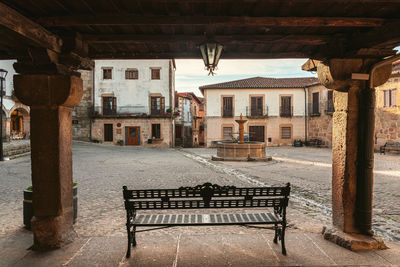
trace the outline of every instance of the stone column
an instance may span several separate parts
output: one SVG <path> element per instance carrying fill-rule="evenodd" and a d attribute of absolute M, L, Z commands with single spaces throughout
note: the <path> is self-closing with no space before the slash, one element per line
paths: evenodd
<path fill-rule="evenodd" d="M 79 103 L 82 96 L 82 80 L 76 76 L 54 75 L 14 75 L 14 86 L 17 98 L 26 105 L 30 106 L 31 132 L 31 160 L 34 216 L 32 220 L 32 229 L 34 236 L 34 248 L 40 249 L 58 248 L 73 237 L 73 223 L 72 160 L 72 120 L 71 111 L 72 107 Z"/>
<path fill-rule="evenodd" d="M 318 65 L 318 77 L 321 83 L 330 88 L 335 89 L 334 96 L 334 103 L 335 111 L 333 115 L 332 145 L 332 221 L 334 226 L 345 233 L 364 235 L 362 242 L 358 239 L 354 242 L 353 237 L 345 237 L 329 232 L 325 237 L 352 249 L 358 248 L 362 249 L 377 248 L 382 245 L 374 239 L 369 240 L 366 236 L 372 236 L 372 214 L 373 173 L 374 155 L 374 126 L 375 92 L 370 87 L 368 78 L 374 61 L 362 59 L 338 59 L 329 61 L 329 66 L 322 64 Z M 390 75 L 390 70 L 386 68 L 380 71 L 385 75 L 380 75 L 380 79 L 375 79 L 376 83 L 374 86 L 384 83 Z M 353 73 L 362 73 L 367 75 L 356 75 L 356 77 L 366 77 L 368 80 L 352 79 Z"/>

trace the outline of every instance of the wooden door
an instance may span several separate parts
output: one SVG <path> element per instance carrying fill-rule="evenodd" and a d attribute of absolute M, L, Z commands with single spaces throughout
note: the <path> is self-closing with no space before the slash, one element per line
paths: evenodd
<path fill-rule="evenodd" d="M 104 141 L 107 142 L 112 142 L 113 140 L 113 124 L 104 124 Z"/>
<path fill-rule="evenodd" d="M 140 133 L 139 129 L 141 129 L 138 127 L 126 127 L 126 133 L 127 139 L 126 137 L 127 145 L 139 145 L 139 137 Z"/>
<path fill-rule="evenodd" d="M 265 142 L 265 130 L 264 126 L 249 126 L 249 140 L 252 141 Z"/>

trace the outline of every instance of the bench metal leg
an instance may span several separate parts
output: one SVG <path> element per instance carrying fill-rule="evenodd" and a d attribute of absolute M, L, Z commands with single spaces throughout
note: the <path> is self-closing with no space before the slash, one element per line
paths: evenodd
<path fill-rule="evenodd" d="M 275 233 L 273 241 L 276 245 L 278 237 L 278 227 L 276 223 L 275 225 L 275 229 L 274 227 Z"/>
<path fill-rule="evenodd" d="M 127 226 L 127 230 L 128 242 L 128 246 L 126 256 L 126 258 L 129 258 L 131 253 L 131 236 L 130 227 L 128 223 Z"/>
<path fill-rule="evenodd" d="M 286 225 L 282 225 L 281 238 L 282 254 L 285 255 L 286 255 L 285 240 L 285 231 Z"/>
<path fill-rule="evenodd" d="M 133 226 L 132 237 L 132 246 L 136 246 L 136 236 L 135 238 L 136 232 L 136 226 Z"/>

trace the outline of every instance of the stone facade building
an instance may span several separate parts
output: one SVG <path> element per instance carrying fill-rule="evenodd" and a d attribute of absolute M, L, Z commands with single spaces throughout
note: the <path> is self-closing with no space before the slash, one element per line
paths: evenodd
<path fill-rule="evenodd" d="M 13 77 L 16 73 L 13 67 L 15 60 L 0 60 L 0 68 L 8 71 L 5 81 L 3 81 L 3 102 L 2 113 L 3 111 L 2 121 L 3 129 L 2 136 L 3 140 L 8 141 L 11 139 L 28 139 L 30 136 L 30 108 L 19 101 L 16 97 L 14 93 Z"/>
<path fill-rule="evenodd" d="M 175 118 L 175 146 L 192 147 L 192 139 L 193 141 L 192 127 L 191 98 L 184 93 L 179 93 L 175 92 L 175 107 L 177 112 L 177 116 Z"/>
<path fill-rule="evenodd" d="M 333 96 L 333 90 L 330 90 L 318 83 L 307 88 L 307 109 L 308 113 L 307 122 L 307 139 L 317 139 L 321 141 L 321 146 L 326 147 L 332 147 L 332 116 L 334 111 Z"/>
<path fill-rule="evenodd" d="M 204 95 L 205 103 L 205 141 L 207 146 L 211 146 L 216 141 L 237 139 L 238 133 L 238 125 L 235 121 L 241 114 L 248 120 L 245 124 L 245 132 L 247 140 L 264 142 L 269 146 L 274 146 L 291 145 L 295 139 L 299 139 L 304 140 L 306 136 L 307 122 L 307 113 L 306 100 L 308 88 L 318 85 L 317 78 L 283 78 L 285 79 L 271 78 L 256 77 L 252 78 L 216 84 L 201 86 L 200 89 Z"/>
<path fill-rule="evenodd" d="M 376 98 L 375 121 L 375 150 L 379 150 L 379 147 L 383 145 L 387 142 L 400 142 L 400 61 L 396 61 L 393 65 L 392 73 L 388 81 L 384 84 L 375 88 Z"/>
<path fill-rule="evenodd" d="M 176 109 L 179 110 L 179 116 L 177 116 L 175 121 L 176 127 L 175 135 L 176 139 L 175 143 L 177 146 L 192 147 L 199 147 L 199 138 L 201 118 L 199 114 L 201 101 L 193 92 L 181 92 L 175 94 L 176 102 Z"/>
<path fill-rule="evenodd" d="M 93 89 L 94 79 L 93 70 L 80 70 L 81 78 L 83 81 L 83 95 L 81 100 L 79 104 L 73 107 L 72 114 L 72 136 L 74 140 L 91 141 L 91 127 L 92 121 L 91 119 L 93 103 L 93 96 L 94 94 Z"/>
<path fill-rule="evenodd" d="M 174 112 L 175 62 L 171 60 L 95 60 L 94 104 L 92 112 L 92 140 L 100 142 L 127 145 L 137 145 L 157 147 L 171 147 L 174 143 Z"/>

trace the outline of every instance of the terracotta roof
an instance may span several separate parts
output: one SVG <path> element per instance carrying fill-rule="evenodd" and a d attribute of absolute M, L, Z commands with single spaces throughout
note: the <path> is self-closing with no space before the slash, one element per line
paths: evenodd
<path fill-rule="evenodd" d="M 238 80 L 221 83 L 205 85 L 198 88 L 202 90 L 207 89 L 235 89 L 256 88 L 260 89 L 265 88 L 302 88 L 306 86 L 314 85 L 319 83 L 317 78 L 310 77 L 296 78 L 276 78 L 256 77 L 244 79 Z"/>
<path fill-rule="evenodd" d="M 179 92 L 181 93 L 176 93 L 178 96 L 190 99 L 195 99 L 197 103 L 198 101 L 199 105 L 201 102 L 197 96 L 192 92 Z"/>

